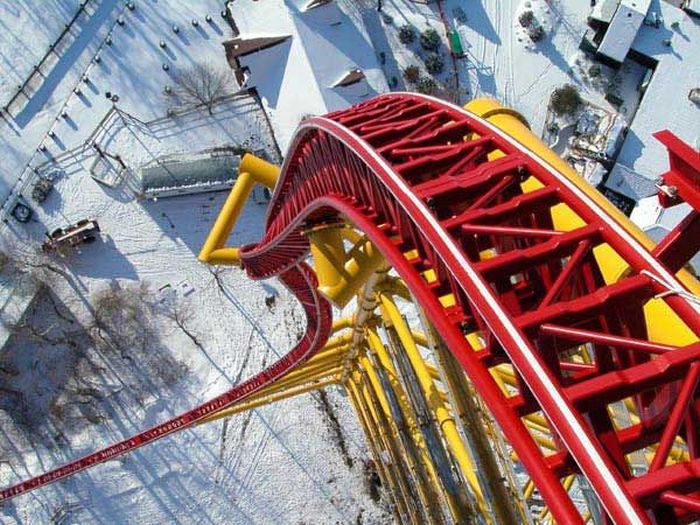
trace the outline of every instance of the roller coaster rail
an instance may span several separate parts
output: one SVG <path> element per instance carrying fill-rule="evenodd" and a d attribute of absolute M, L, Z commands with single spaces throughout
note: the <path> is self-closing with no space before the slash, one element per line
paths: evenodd
<path fill-rule="evenodd" d="M 240 174 L 199 256 L 203 263 L 241 265 L 252 279 L 279 277 L 303 305 L 308 323 L 306 334 L 292 351 L 270 368 L 196 409 L 118 444 L 0 492 L 0 500 L 18 496 L 187 427 L 335 383 L 347 389 L 400 523 L 689 523 L 700 518 L 700 303 L 700 283 L 684 268 L 700 247 L 700 156 L 666 130 L 656 135 L 669 149 L 670 168 L 659 183 L 660 201 L 668 206 L 687 201 L 694 211 L 657 246 L 531 134 L 523 117 L 489 99 L 475 99 L 463 109 L 427 96 L 394 92 L 326 116 L 309 118 L 300 125 L 281 170 L 249 155 L 241 163 Z M 229 247 L 225 244 L 255 183 L 274 189 L 263 238 L 256 245 Z M 355 300 L 358 311 L 351 317 L 332 320 L 331 304 L 342 307 Z M 405 315 L 407 304 L 416 315 Z"/>

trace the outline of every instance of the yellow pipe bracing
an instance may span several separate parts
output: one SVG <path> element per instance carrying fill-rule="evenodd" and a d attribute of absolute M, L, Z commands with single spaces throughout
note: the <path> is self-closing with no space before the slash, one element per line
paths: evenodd
<path fill-rule="evenodd" d="M 305 364 L 306 365 L 313 363 L 332 356 L 335 356 L 339 358 L 347 352 L 349 345 L 345 344 L 329 348 L 324 347 L 316 354 L 309 359 Z"/>
<path fill-rule="evenodd" d="M 256 183 L 258 183 L 272 190 L 275 186 L 279 177 L 280 171 L 279 167 L 256 156 L 248 153 L 243 156 L 239 168 L 239 172 L 245 172 L 250 173 Z"/>
<path fill-rule="evenodd" d="M 330 376 L 337 375 L 342 371 L 341 367 L 337 366 L 335 367 L 328 367 L 303 376 L 298 377 L 293 380 L 280 381 L 279 385 L 275 384 L 260 390 L 248 398 L 239 405 L 235 406 L 241 406 L 246 403 L 253 402 L 258 399 L 277 394 L 292 389 L 303 387 L 315 382 L 324 381 Z"/>
<path fill-rule="evenodd" d="M 385 292 L 402 298 L 407 301 L 412 301 L 412 297 L 410 292 L 404 282 L 400 277 L 388 277 L 375 291 Z"/>
<path fill-rule="evenodd" d="M 257 392 L 251 399 L 263 396 L 270 395 L 285 389 L 298 387 L 301 384 L 305 384 L 311 381 L 316 381 L 331 374 L 336 374 L 342 372 L 341 359 L 345 350 L 341 348 L 329 354 L 315 356 L 301 367 L 289 373 L 279 380 Z"/>
<path fill-rule="evenodd" d="M 247 153 L 242 159 L 239 168 L 239 174 L 234 185 L 225 202 L 197 258 L 202 262 L 214 265 L 240 265 L 240 257 L 238 248 L 232 247 L 224 247 L 255 184 L 258 183 L 273 189 L 279 176 L 280 169 L 276 166 Z"/>
<path fill-rule="evenodd" d="M 392 449 L 396 457 L 392 458 L 393 465 L 399 470 L 401 461 L 407 461 L 411 473 L 413 465 L 410 459 L 410 455 L 406 454 L 400 443 L 399 433 L 395 422 L 391 416 L 384 390 L 379 387 L 377 383 L 369 376 L 369 371 L 367 371 L 370 384 L 364 387 L 374 389 L 374 395 L 379 403 L 381 408 L 384 412 L 391 437 L 393 445 Z M 416 482 L 416 489 L 424 509 L 428 509 L 433 504 L 430 500 L 430 496 L 426 493 L 426 487 L 420 482 Z M 406 489 L 406 496 L 410 498 L 410 492 L 407 488 L 410 482 L 408 479 L 408 473 L 401 475 Z M 360 376 L 357 372 L 353 372 L 347 380 L 357 382 Z M 372 369 L 375 379 L 376 379 L 376 372 Z"/>
<path fill-rule="evenodd" d="M 249 400 L 220 411 L 202 420 L 198 424 L 207 423 L 266 405 L 305 393 L 317 390 L 331 385 L 338 384 L 339 377 L 337 373 L 329 379 L 320 381 L 294 388 L 287 389 L 281 392 Z"/>
<path fill-rule="evenodd" d="M 360 288 L 368 279 L 374 273 L 383 265 L 384 259 L 380 251 L 368 240 L 364 237 L 360 238 L 348 252 L 345 251 L 345 241 L 343 233 L 347 228 L 341 223 L 318 226 L 306 232 L 310 242 L 310 248 L 319 284 L 318 289 L 330 302 L 339 308 L 343 308 L 356 294 Z"/>
<path fill-rule="evenodd" d="M 368 378 L 378 400 L 381 408 L 384 412 L 389 423 L 393 435 L 397 437 L 399 433 L 395 423 L 392 418 L 392 412 L 387 398 L 376 371 L 375 366 L 366 354 L 362 354 L 359 358 L 359 361 Z M 453 500 L 449 505 L 455 512 L 459 512 L 457 505 Z M 421 494 L 424 501 L 424 505 L 427 504 L 429 496 L 426 494 Z"/>
<path fill-rule="evenodd" d="M 399 466 L 399 460 L 393 447 L 385 446 L 379 433 L 377 422 L 372 420 L 369 407 L 366 399 L 361 390 L 358 374 L 351 374 L 346 381 L 346 387 L 359 419 L 360 423 L 369 439 L 371 449 L 378 469 L 383 473 L 382 479 L 386 480 L 390 488 L 390 494 L 400 513 L 407 517 L 413 525 L 421 525 L 421 520 L 413 506 L 413 501 L 411 497 L 406 474 Z M 386 456 L 378 451 L 377 446 L 381 446 L 381 451 L 390 456 L 390 461 L 386 462 Z M 403 522 L 403 518 L 398 521 Z"/>
<path fill-rule="evenodd" d="M 381 267 L 371 274 L 357 296 L 356 301 L 356 309 L 353 315 L 353 325 L 352 332 L 351 347 L 346 357 L 345 362 L 346 370 L 345 375 L 347 375 L 349 369 L 352 365 L 361 349 L 364 336 L 364 330 L 366 326 L 374 321 L 375 316 L 374 312 L 377 305 L 376 295 L 374 291 L 377 285 L 381 284 L 386 277 L 389 270 L 383 263 Z"/>
<path fill-rule="evenodd" d="M 399 381 L 398 376 L 387 350 L 374 328 L 367 328 L 366 333 L 366 338 L 369 345 L 369 350 L 378 362 L 378 366 L 386 371 L 390 385 L 394 392 L 403 418 L 406 423 L 410 437 L 416 449 L 420 466 L 426 477 L 424 491 L 428 490 L 441 492 L 441 486 L 437 472 L 427 447 L 425 440 L 417 422 L 415 414 Z"/>
<path fill-rule="evenodd" d="M 370 432 L 370 436 L 374 435 L 374 442 L 383 445 L 382 449 L 389 457 L 391 461 L 387 462 L 384 455 L 376 454 L 378 463 L 384 467 L 387 474 L 392 474 L 386 478 L 393 479 L 405 503 L 404 507 L 414 523 L 421 523 L 420 519 L 412 510 L 412 499 L 405 474 L 400 467 L 401 455 L 397 449 L 396 443 L 392 438 L 379 416 L 369 386 L 358 371 L 354 371 L 348 378 L 348 385 L 352 390 L 362 410 L 365 423 Z M 431 502 L 427 500 L 425 509 L 430 513 Z"/>
<path fill-rule="evenodd" d="M 367 419 L 366 409 L 363 405 L 355 384 L 351 381 L 346 379 L 345 385 L 348 396 L 357 416 L 361 427 L 369 443 L 369 447 L 376 467 L 383 481 L 387 485 L 393 510 L 399 522 L 403 522 L 408 518 L 413 525 L 419 522 L 409 511 L 409 499 L 405 493 L 405 487 L 399 482 L 397 478 L 400 474 L 397 470 L 389 468 L 392 466 L 386 464 L 382 455 L 379 450 L 380 442 L 376 435 L 376 431 Z"/>
<path fill-rule="evenodd" d="M 443 384 L 447 386 L 448 398 L 454 412 L 462 423 L 461 429 L 469 446 L 470 456 L 478 467 L 476 473 L 488 498 L 489 511 L 498 525 L 512 525 L 529 522 L 529 514 L 527 506 L 520 493 L 511 465 L 499 464 L 499 459 L 505 464 L 505 455 L 499 455 L 500 443 L 498 432 L 491 424 L 490 418 L 482 412 L 477 400 L 477 394 L 460 364 L 441 339 L 437 331 L 427 318 L 424 311 L 419 307 L 419 316 L 426 335 L 427 347 L 432 351 L 438 365 Z"/>
<path fill-rule="evenodd" d="M 404 454 L 404 448 L 396 435 L 397 439 L 384 443 L 387 452 L 379 459 L 384 463 L 387 470 L 393 474 L 401 494 L 405 501 L 405 507 L 411 522 L 420 525 L 435 518 L 436 499 L 424 498 L 431 489 L 422 478 L 416 476 L 416 472 L 406 467 L 405 462 L 409 464 L 408 455 Z M 349 384 L 354 382 L 357 394 L 361 399 L 365 409 L 365 418 L 370 421 L 370 428 L 374 428 L 375 433 L 379 433 L 379 427 L 378 422 L 372 422 L 370 408 L 372 406 L 369 386 L 360 373 L 356 372 L 348 380 Z M 411 487 L 414 487 L 422 506 L 418 507 L 419 502 L 415 500 Z M 376 443 L 383 443 L 379 439 Z M 388 455 L 389 461 L 385 461 Z"/>
<path fill-rule="evenodd" d="M 437 391 L 433 381 L 408 327 L 392 298 L 380 293 L 380 301 L 384 319 L 390 321 L 398 336 L 415 372 L 430 408 L 437 420 L 450 450 L 462 473 L 468 482 L 476 498 L 479 509 L 485 517 L 488 517 L 488 506 L 484 500 L 483 493 L 475 473 L 474 465 L 459 432 L 453 416 L 440 395 L 436 395 Z"/>
<path fill-rule="evenodd" d="M 264 394 L 276 392 L 286 388 L 293 387 L 299 384 L 314 380 L 320 377 L 324 377 L 330 373 L 334 373 L 342 370 L 342 366 L 332 363 L 327 365 L 315 367 L 307 371 L 300 371 L 300 373 L 292 377 L 279 380 L 279 384 L 276 382 L 260 391 L 260 392 Z"/>
<path fill-rule="evenodd" d="M 352 328 L 354 325 L 354 321 L 352 316 L 346 316 L 338 319 L 334 319 L 332 325 L 332 332 L 334 333 L 346 329 Z"/>

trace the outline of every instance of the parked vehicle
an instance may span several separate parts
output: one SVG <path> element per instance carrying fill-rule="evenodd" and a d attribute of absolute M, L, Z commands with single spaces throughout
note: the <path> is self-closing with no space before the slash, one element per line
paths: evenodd
<path fill-rule="evenodd" d="M 95 241 L 100 231 L 99 224 L 94 220 L 84 219 L 65 228 L 58 228 L 49 234 L 47 233 L 48 240 L 43 243 L 42 248 L 45 252 L 49 252 L 66 248 L 72 248 L 82 244 L 88 244 Z"/>

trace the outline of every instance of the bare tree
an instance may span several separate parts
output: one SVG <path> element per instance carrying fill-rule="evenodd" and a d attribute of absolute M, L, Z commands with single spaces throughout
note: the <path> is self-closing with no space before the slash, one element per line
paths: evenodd
<path fill-rule="evenodd" d="M 231 85 L 231 75 L 228 70 L 215 66 L 209 62 L 203 62 L 182 70 L 174 76 L 175 88 L 173 92 L 185 106 L 195 106 L 202 105 L 206 107 L 209 114 L 213 115 L 213 107 L 216 101 L 227 93 Z"/>
<path fill-rule="evenodd" d="M 156 307 L 154 295 L 147 282 L 106 288 L 96 293 L 91 299 L 94 310 L 94 322 L 91 333 L 96 344 L 103 349 L 117 354 L 123 359 L 138 363 L 138 370 L 145 378 L 158 379 L 166 386 L 172 386 L 184 376 L 188 369 L 186 364 L 174 358 L 168 350 L 160 344 L 159 334 L 160 326 L 155 314 L 161 313 Z M 189 317 L 189 311 L 183 306 L 175 306 L 168 311 L 169 317 L 195 344 L 199 343 L 195 335 L 186 327 Z M 134 388 L 143 388 L 135 384 Z"/>
<path fill-rule="evenodd" d="M 179 300 L 175 297 L 170 297 L 162 302 L 161 309 L 161 313 L 167 318 L 174 322 L 181 332 L 189 338 L 193 344 L 201 350 L 205 350 L 203 346 L 195 333 L 191 330 L 190 326 L 194 315 L 191 307 L 191 303 Z"/>
<path fill-rule="evenodd" d="M 92 331 L 98 342 L 108 349 L 118 350 L 122 358 L 132 359 L 131 352 L 140 352 L 146 349 L 155 337 L 152 312 L 152 293 L 147 283 L 142 282 L 136 285 L 131 285 L 124 287 L 114 286 L 101 290 L 94 295 L 91 300 L 94 311 L 94 325 Z"/>

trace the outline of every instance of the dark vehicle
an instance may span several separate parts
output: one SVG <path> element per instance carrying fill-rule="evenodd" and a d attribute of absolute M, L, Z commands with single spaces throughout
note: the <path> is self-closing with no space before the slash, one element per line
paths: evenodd
<path fill-rule="evenodd" d="M 89 244 L 95 241 L 100 231 L 98 223 L 94 220 L 85 219 L 65 228 L 58 228 L 49 234 L 47 233 L 48 240 L 42 245 L 42 249 L 46 252 L 58 250 L 65 247 L 72 248 L 82 244 Z"/>

